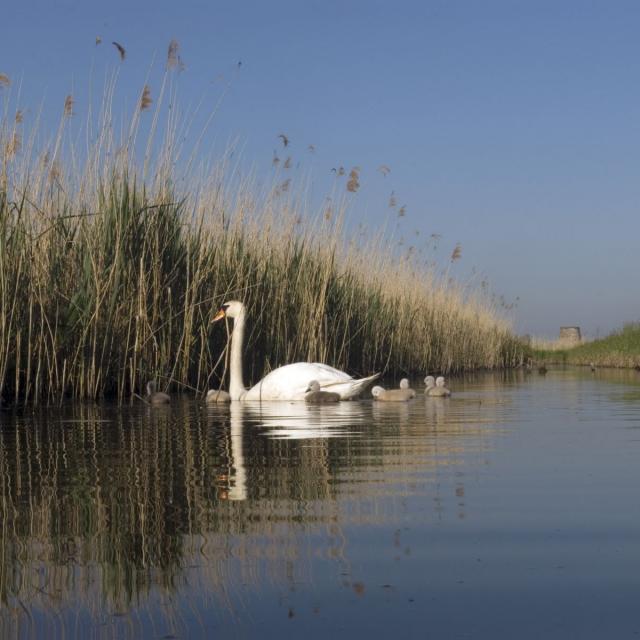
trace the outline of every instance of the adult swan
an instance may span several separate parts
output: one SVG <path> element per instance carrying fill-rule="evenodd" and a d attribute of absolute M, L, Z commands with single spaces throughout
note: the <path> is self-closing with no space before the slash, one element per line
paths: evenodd
<path fill-rule="evenodd" d="M 229 301 L 223 305 L 211 322 L 217 321 L 225 317 L 233 318 L 234 323 L 231 341 L 230 368 L 230 391 L 231 400 L 304 400 L 310 381 L 317 380 L 322 389 L 338 393 L 342 400 L 352 398 L 362 391 L 371 382 L 380 374 L 360 379 L 354 379 L 346 373 L 324 364 L 300 362 L 283 366 L 273 370 L 258 383 L 248 390 L 244 387 L 242 367 L 242 353 L 246 313 L 246 309 L 243 303 L 238 301 Z"/>

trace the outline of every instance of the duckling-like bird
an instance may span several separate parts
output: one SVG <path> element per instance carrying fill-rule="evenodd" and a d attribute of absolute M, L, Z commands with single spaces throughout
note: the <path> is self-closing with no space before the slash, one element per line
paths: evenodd
<path fill-rule="evenodd" d="M 411 398 L 415 397 L 416 393 L 415 390 L 411 389 L 410 386 L 408 378 L 404 378 L 400 380 L 399 387 L 402 390 L 407 390 L 411 392 Z"/>
<path fill-rule="evenodd" d="M 207 391 L 205 399 L 205 403 L 208 405 L 227 403 L 231 401 L 231 396 L 227 391 L 211 389 Z"/>
<path fill-rule="evenodd" d="M 548 370 L 546 367 L 546 366 L 543 365 L 539 367 L 538 372 L 541 375 L 546 375 L 546 374 Z"/>
<path fill-rule="evenodd" d="M 447 397 L 451 395 L 451 391 L 445 387 L 445 377 L 439 376 L 435 382 L 435 386 L 430 388 L 428 391 L 428 395 L 434 397 Z"/>
<path fill-rule="evenodd" d="M 156 386 L 154 381 L 149 381 L 146 386 L 147 393 L 146 398 L 147 402 L 153 405 L 168 404 L 170 403 L 170 396 L 163 392 L 156 391 Z"/>
<path fill-rule="evenodd" d="M 338 393 L 321 390 L 320 383 L 316 380 L 312 380 L 308 385 L 305 396 L 305 402 L 317 404 L 324 403 L 331 403 L 340 401 L 340 394 Z"/>
<path fill-rule="evenodd" d="M 387 402 L 406 402 L 415 396 L 415 391 L 411 389 L 405 388 L 386 390 L 380 386 L 374 386 L 371 391 L 372 394 L 375 400 Z"/>
<path fill-rule="evenodd" d="M 430 390 L 431 389 L 435 387 L 435 380 L 434 376 L 430 375 L 426 376 L 424 380 L 425 384 L 425 388 L 424 393 L 428 395 Z"/>

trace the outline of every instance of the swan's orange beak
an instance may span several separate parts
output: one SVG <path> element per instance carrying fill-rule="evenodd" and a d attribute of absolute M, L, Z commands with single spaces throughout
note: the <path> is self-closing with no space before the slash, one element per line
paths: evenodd
<path fill-rule="evenodd" d="M 211 322 L 216 322 L 220 320 L 226 316 L 224 308 L 221 308 L 217 313 L 212 319 Z"/>

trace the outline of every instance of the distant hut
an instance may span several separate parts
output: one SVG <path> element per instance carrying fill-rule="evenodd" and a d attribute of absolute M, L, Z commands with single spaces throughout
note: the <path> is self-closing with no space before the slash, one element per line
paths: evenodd
<path fill-rule="evenodd" d="M 580 344 L 582 340 L 580 327 L 576 326 L 563 326 L 565 327 L 560 327 L 559 340 L 563 345 L 570 346 L 574 346 Z"/>

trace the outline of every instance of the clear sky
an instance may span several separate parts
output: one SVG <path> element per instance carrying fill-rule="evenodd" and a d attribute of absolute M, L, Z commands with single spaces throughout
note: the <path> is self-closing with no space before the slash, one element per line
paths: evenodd
<path fill-rule="evenodd" d="M 179 81 L 181 101 L 213 106 L 228 78 L 233 80 L 212 128 L 219 144 L 238 139 L 243 158 L 259 173 L 270 171 L 274 148 L 284 158 L 279 132 L 289 135 L 291 156 L 311 178 L 314 192 L 328 192 L 334 179 L 331 167 L 360 165 L 362 189 L 353 202 L 352 219 L 381 225 L 406 203 L 400 234 L 442 234 L 438 251 L 443 262 L 459 241 L 463 257 L 455 266 L 456 275 L 465 280 L 474 269 L 510 302 L 520 298 L 515 314 L 516 330 L 553 337 L 561 324 L 580 325 L 588 336 L 601 335 L 629 321 L 640 320 L 640 282 L 638 260 L 640 236 L 640 3 L 636 1 L 563 0 L 319 1 L 102 1 L 72 0 L 5 2 L 0 50 L 0 72 L 10 76 L 28 115 L 42 105 L 61 105 L 67 93 L 74 92 L 78 114 L 91 79 L 98 85 L 107 70 L 121 66 L 118 94 L 131 105 L 146 82 L 157 89 L 169 41 L 176 38 L 185 67 Z M 127 59 L 120 64 L 113 40 L 126 47 Z M 392 189 L 399 204 L 394 212 L 387 205 Z M 392 169 L 386 178 L 376 169 L 383 163 Z"/>

